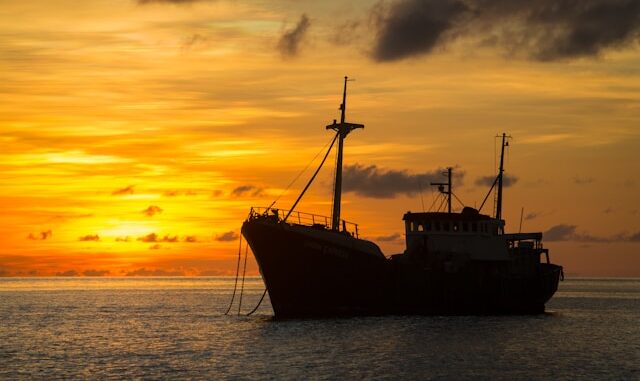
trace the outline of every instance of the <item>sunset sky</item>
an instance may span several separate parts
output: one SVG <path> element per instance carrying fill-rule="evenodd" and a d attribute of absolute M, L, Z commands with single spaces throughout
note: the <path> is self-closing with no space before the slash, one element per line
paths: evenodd
<path fill-rule="evenodd" d="M 346 139 L 343 218 L 358 223 L 361 235 L 379 244 L 387 256 L 404 250 L 402 214 L 429 208 L 436 194 L 427 182 L 443 180 L 441 169 L 453 165 L 456 178 L 454 192 L 467 206 L 479 206 L 489 188 L 486 178 L 496 175 L 496 134 L 506 132 L 513 137 L 508 152 L 504 212 L 508 232 L 517 232 L 524 207 L 523 231 L 543 231 L 554 262 L 563 265 L 568 276 L 640 276 L 640 0 L 555 1 L 453 0 L 328 1 L 256 0 L 213 1 L 164 0 L 0 0 L 0 275 L 234 275 L 239 229 L 251 206 L 267 206 L 281 194 L 276 206 L 287 210 L 319 162 L 317 157 L 288 191 L 284 189 L 333 137 L 324 127 L 339 116 L 343 76 L 350 75 L 347 121 L 366 124 Z M 324 215 L 330 215 L 333 156 L 297 209 Z M 492 199 L 482 212 L 491 213 Z M 253 262 L 249 273 L 258 273 Z"/>

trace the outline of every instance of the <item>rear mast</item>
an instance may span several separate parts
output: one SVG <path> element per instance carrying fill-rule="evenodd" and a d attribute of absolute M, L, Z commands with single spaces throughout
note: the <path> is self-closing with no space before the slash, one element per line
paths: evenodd
<path fill-rule="evenodd" d="M 345 122 L 346 112 L 346 105 L 347 83 L 349 80 L 347 76 L 344 77 L 343 99 L 339 109 L 341 110 L 341 118 L 339 123 L 334 119 L 333 124 L 326 126 L 326 129 L 331 129 L 337 132 L 338 136 L 338 150 L 336 162 L 335 182 L 333 202 L 332 222 L 331 229 L 335 231 L 339 231 L 340 227 L 341 197 L 342 179 L 343 145 L 343 141 L 350 132 L 358 128 L 364 128 L 364 125 L 360 124 L 350 123 Z"/>

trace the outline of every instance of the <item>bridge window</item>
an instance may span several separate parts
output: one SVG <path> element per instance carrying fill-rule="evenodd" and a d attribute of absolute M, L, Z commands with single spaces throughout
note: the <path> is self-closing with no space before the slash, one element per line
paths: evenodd
<path fill-rule="evenodd" d="M 462 228 L 463 232 L 468 232 L 468 227 L 469 227 L 467 222 L 462 222 Z"/>
<path fill-rule="evenodd" d="M 458 232 L 459 230 L 459 224 L 458 222 L 454 222 L 453 225 L 453 230 L 454 232 Z"/>
<path fill-rule="evenodd" d="M 432 227 L 431 228 L 431 223 L 430 221 L 426 221 L 425 224 L 425 231 L 431 231 Z"/>
<path fill-rule="evenodd" d="M 472 222 L 471 226 L 472 228 L 472 232 L 477 232 L 477 224 L 476 222 Z"/>
<path fill-rule="evenodd" d="M 424 227 L 423 223 L 417 223 L 417 230 L 421 232 L 424 231 Z"/>
<path fill-rule="evenodd" d="M 445 231 L 449 231 L 450 229 L 450 227 L 449 222 L 443 222 L 443 230 Z"/>
<path fill-rule="evenodd" d="M 440 231 L 441 229 L 441 225 L 439 221 L 436 221 L 434 224 L 435 229 L 436 231 Z"/>

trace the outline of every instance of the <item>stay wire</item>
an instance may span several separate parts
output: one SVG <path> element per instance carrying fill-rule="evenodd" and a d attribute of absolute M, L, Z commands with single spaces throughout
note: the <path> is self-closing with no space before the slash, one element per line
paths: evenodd
<path fill-rule="evenodd" d="M 330 146 L 322 160 L 319 166 L 300 194 L 287 214 L 283 220 L 285 222 L 294 210 L 297 205 L 307 190 L 314 180 L 317 175 L 324 164 L 336 141 L 339 135 L 339 131 L 332 141 Z"/>
<path fill-rule="evenodd" d="M 318 157 L 332 141 L 332 139 L 325 144 L 307 164 L 293 179 L 287 186 L 276 198 L 269 207 L 268 209 L 271 209 L 275 204 L 291 187 L 302 175 Z"/>

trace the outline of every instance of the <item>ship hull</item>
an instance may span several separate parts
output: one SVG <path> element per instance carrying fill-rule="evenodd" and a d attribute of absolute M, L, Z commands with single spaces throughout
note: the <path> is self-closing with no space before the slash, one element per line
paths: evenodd
<path fill-rule="evenodd" d="M 354 238 L 346 234 L 304 226 L 254 219 L 243 223 L 242 232 L 253 252 L 269 294 L 276 318 L 297 318 L 393 314 L 460 315 L 535 314 L 544 312 L 545 304 L 557 290 L 562 267 L 550 264 L 538 264 L 533 274 L 522 276 L 510 274 L 505 263 L 476 261 L 454 271 L 426 266 L 421 263 L 386 258 L 380 253 L 376 254 L 371 248 L 372 243 Z"/>
<path fill-rule="evenodd" d="M 336 316 L 371 315 L 386 313 L 389 309 L 387 302 L 390 298 L 388 261 L 382 254 L 374 255 L 367 241 L 358 240 L 345 234 L 322 229 L 256 220 L 250 220 L 243 223 L 242 232 L 253 252 L 269 294 L 276 318 L 321 317 Z"/>
<path fill-rule="evenodd" d="M 537 314 L 545 312 L 545 304 L 556 292 L 561 272 L 561 267 L 547 264 L 539 264 L 535 274 L 527 276 L 507 275 L 507 270 L 503 263 L 470 262 L 466 267 L 453 272 L 421 268 L 415 264 L 394 264 L 394 307 L 397 312 L 408 314 L 445 315 L 488 315 L 511 314 Z"/>

